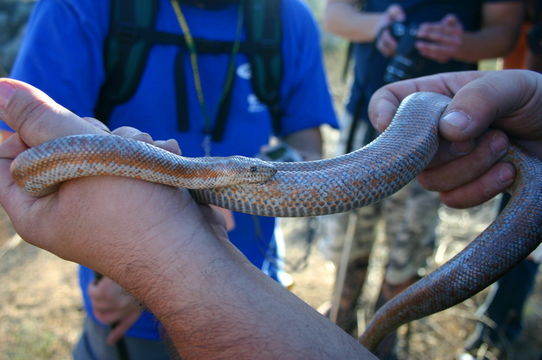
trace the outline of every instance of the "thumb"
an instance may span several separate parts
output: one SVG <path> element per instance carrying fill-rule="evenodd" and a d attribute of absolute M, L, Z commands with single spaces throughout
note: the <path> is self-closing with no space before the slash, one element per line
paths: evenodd
<path fill-rule="evenodd" d="M 406 16 L 405 15 L 403 10 L 401 6 L 397 4 L 393 4 L 388 7 L 387 11 L 386 11 L 391 21 L 400 21 L 398 22 L 404 21 Z"/>
<path fill-rule="evenodd" d="M 532 99 L 540 99 L 540 85 L 541 79 L 528 72 L 510 70 L 489 72 L 459 89 L 453 98 L 439 124 L 441 135 L 449 141 L 458 142 L 466 141 L 478 137 L 491 125 L 504 130 L 512 136 L 516 135 L 525 138 L 540 138 L 542 131 L 538 122 L 539 117 L 535 116 L 539 108 L 538 103 Z"/>
<path fill-rule="evenodd" d="M 460 24 L 459 19 L 453 14 L 448 14 L 442 19 L 442 23 L 443 23 L 450 26 L 454 26 L 458 24 Z"/>
<path fill-rule="evenodd" d="M 0 81 L 0 119 L 17 132 L 24 143 L 29 146 L 34 146 L 46 141 L 63 136 L 86 133 L 102 133 L 103 131 L 95 126 L 72 113 L 55 102 L 51 98 L 41 91 L 31 85 L 12 79 L 2 78 Z"/>

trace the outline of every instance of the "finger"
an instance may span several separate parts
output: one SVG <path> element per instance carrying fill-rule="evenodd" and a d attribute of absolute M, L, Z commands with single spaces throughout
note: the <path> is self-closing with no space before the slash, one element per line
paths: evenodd
<path fill-rule="evenodd" d="M 24 151 L 28 149 L 28 146 L 23 142 L 18 133 L 14 133 L 14 134 L 5 140 L 0 144 L 0 158 L 9 159 L 13 159 L 19 154 Z"/>
<path fill-rule="evenodd" d="M 441 193 L 441 198 L 444 204 L 456 208 L 466 208 L 478 205 L 492 198 L 505 190 L 513 183 L 515 175 L 515 170 L 511 163 L 498 163 L 485 174 L 474 181 L 463 186 L 450 191 Z"/>
<path fill-rule="evenodd" d="M 459 19 L 456 15 L 452 14 L 447 14 L 441 21 L 445 26 L 450 28 L 461 26 L 461 23 Z"/>
<path fill-rule="evenodd" d="M 390 123 L 401 101 L 409 95 L 415 92 L 422 91 L 430 91 L 440 93 L 452 97 L 461 87 L 470 82 L 483 76 L 483 72 L 458 72 L 451 74 L 442 74 L 423 77 L 404 81 L 400 81 L 386 86 L 380 89 L 373 95 L 369 104 L 369 116 L 372 123 L 379 131 L 383 131 Z M 462 139 L 457 141 L 464 141 L 467 139 Z"/>
<path fill-rule="evenodd" d="M 428 45 L 438 45 L 451 47 L 455 48 L 459 47 L 462 43 L 462 41 L 458 34 L 454 33 L 436 32 L 430 32 L 427 36 L 421 37 L 419 41 L 416 42 L 416 47 L 419 49 L 425 45 L 428 48 L 432 48 Z"/>
<path fill-rule="evenodd" d="M 129 314 L 123 318 L 113 327 L 108 335 L 106 340 L 108 344 L 113 345 L 121 338 L 124 336 L 124 335 L 137 320 L 142 312 L 138 311 Z"/>
<path fill-rule="evenodd" d="M 106 310 L 106 309 L 103 304 L 105 299 L 108 297 L 104 296 L 104 292 L 101 286 L 100 285 L 101 281 L 90 282 L 87 288 L 88 294 L 93 303 L 93 308 L 95 303 L 98 306 L 95 306 L 101 310 Z"/>
<path fill-rule="evenodd" d="M 93 302 L 93 303 L 99 304 L 101 310 L 107 309 L 109 310 L 118 308 L 117 302 L 120 295 L 123 291 L 121 287 L 111 279 L 105 276 L 88 284 L 87 289 L 89 296 Z"/>
<path fill-rule="evenodd" d="M 13 182 L 10 169 L 11 163 L 11 159 L 0 159 L 0 202 L 10 217 L 14 225 L 18 225 L 18 221 L 23 215 L 28 214 L 31 205 L 36 199 L 26 193 L 18 186 Z M 25 229 L 29 231 L 33 229 Z"/>
<path fill-rule="evenodd" d="M 420 38 L 429 38 L 435 34 L 441 34 L 439 33 L 448 34 L 455 33 L 462 30 L 462 25 L 458 18 L 454 14 L 449 14 L 444 17 L 441 21 L 437 22 L 425 22 L 420 25 L 417 32 L 417 36 Z"/>
<path fill-rule="evenodd" d="M 92 308 L 95 313 L 108 314 L 113 313 L 117 314 L 117 313 L 121 314 L 118 308 L 110 301 L 106 299 L 100 298 L 93 298 L 91 297 Z"/>
<path fill-rule="evenodd" d="M 393 37 L 390 33 L 389 30 L 385 29 L 381 34 L 378 39 L 377 43 L 377 47 L 382 54 L 387 57 L 388 57 L 394 54 L 396 49 L 397 43 Z"/>
<path fill-rule="evenodd" d="M 43 204 L 44 208 L 48 208 L 51 204 L 50 200 L 43 198 L 38 199 L 25 192 L 22 188 L 15 184 L 11 175 L 11 164 L 13 159 L 22 152 L 28 149 L 25 143 L 23 142 L 18 133 L 15 133 L 0 144 L 0 202 L 9 215 L 14 226 L 18 227 L 21 219 L 26 215 L 30 215 L 30 212 L 36 209 L 33 205 L 37 200 Z M 26 228 L 23 233 L 28 234 L 34 232 L 34 228 Z M 23 236 L 22 231 L 18 231 Z M 39 219 L 43 220 L 41 216 Z"/>
<path fill-rule="evenodd" d="M 97 119 L 90 117 L 83 117 L 82 119 L 88 122 L 102 131 L 109 134 L 111 133 L 111 131 L 104 123 Z"/>
<path fill-rule="evenodd" d="M 438 30 L 428 30 L 425 32 L 418 32 L 418 38 L 422 41 L 416 41 L 415 46 L 418 51 L 422 56 L 436 61 L 442 63 L 449 61 L 456 54 L 458 49 L 463 44 L 462 28 L 443 28 Z"/>
<path fill-rule="evenodd" d="M 426 188 L 433 191 L 445 192 L 461 186 L 470 182 L 486 173 L 490 168 L 506 154 L 509 144 L 507 139 L 503 132 L 493 131 L 485 134 L 480 138 L 474 150 L 467 155 L 458 158 L 444 164 L 424 171 L 419 177 L 419 182 Z"/>
<path fill-rule="evenodd" d="M 486 72 L 480 77 L 468 83 L 458 90 L 441 119 L 439 129 L 442 136 L 450 141 L 463 141 L 477 137 L 487 129 L 490 124 L 497 126 L 512 135 L 519 134 L 524 138 L 539 138 L 542 134 L 542 128 L 534 122 L 539 119 L 535 111 L 540 107 L 529 104 L 539 102 L 536 91 L 540 86 L 538 77 L 530 76 L 528 72 L 508 71 L 502 71 Z M 518 111 L 530 111 L 524 109 L 530 109 L 531 112 L 521 114 L 525 121 L 510 121 Z"/>
<path fill-rule="evenodd" d="M 117 322 L 121 319 L 121 314 L 119 311 L 111 310 L 103 310 L 95 309 L 93 306 L 92 310 L 94 315 L 101 323 L 106 324 L 113 324 Z"/>
<path fill-rule="evenodd" d="M 464 156 L 470 153 L 474 150 L 476 145 L 474 141 L 458 142 L 453 143 L 447 141 L 443 139 L 440 139 L 438 148 L 437 152 L 429 164 L 426 169 L 429 169 L 437 167 L 456 159 L 459 157 Z"/>
<path fill-rule="evenodd" d="M 127 126 L 123 126 L 116 129 L 112 131 L 113 134 L 127 138 L 129 138 L 151 144 L 154 142 L 150 134 L 141 131 L 135 128 Z"/>
<path fill-rule="evenodd" d="M 417 41 L 416 45 L 419 50 L 421 46 L 425 46 L 429 48 L 431 47 L 428 45 L 447 45 L 445 46 L 456 48 L 461 45 L 462 41 L 460 29 L 449 29 L 445 31 L 432 31 L 423 36 L 419 36 L 417 37 L 423 41 Z"/>
<path fill-rule="evenodd" d="M 434 32 L 441 31 L 441 25 L 434 23 L 422 23 L 418 28 L 416 34 L 417 38 L 424 39 L 431 35 L 430 34 Z"/>
<path fill-rule="evenodd" d="M 391 21 L 397 21 L 401 22 L 405 20 L 406 18 L 405 14 L 401 6 L 396 4 L 391 4 L 388 8 L 386 12 L 388 16 Z"/>
<path fill-rule="evenodd" d="M 154 145 L 168 151 L 178 155 L 181 155 L 182 152 L 178 143 L 175 139 L 170 139 L 166 141 L 159 140 L 154 142 Z"/>
<path fill-rule="evenodd" d="M 102 133 L 99 129 L 59 105 L 41 91 L 27 84 L 11 79 L 0 79 L 0 118 L 13 129 L 18 132 L 23 142 L 29 146 L 34 146 L 46 141 L 62 136 L 86 133 Z"/>
<path fill-rule="evenodd" d="M 416 42 L 416 47 L 420 54 L 425 57 L 441 63 L 449 61 L 457 48 L 457 45 L 453 44 L 443 43 Z"/>

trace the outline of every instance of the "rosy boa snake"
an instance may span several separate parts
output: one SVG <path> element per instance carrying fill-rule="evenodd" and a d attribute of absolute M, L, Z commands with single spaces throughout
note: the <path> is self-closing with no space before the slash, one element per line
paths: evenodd
<path fill-rule="evenodd" d="M 294 163 L 269 163 L 259 160 L 240 157 L 222 158 L 184 158 L 144 143 L 109 135 L 83 135 L 60 138 L 30 149 L 18 156 L 11 164 L 14 181 L 35 196 L 47 194 L 60 182 L 83 176 L 114 174 L 193 189 L 192 194 L 198 202 L 214 204 L 231 210 L 266 216 L 313 216 L 349 211 L 378 201 L 399 190 L 425 168 L 435 153 L 438 146 L 437 122 L 450 99 L 442 95 L 431 93 L 415 93 L 403 101 L 391 125 L 372 143 L 357 151 L 331 159 Z M 377 313 L 359 341 L 370 350 L 374 350 L 383 337 L 402 324 L 448 308 L 472 296 L 498 279 L 504 272 L 529 254 L 541 241 L 542 197 L 541 187 L 542 169 L 540 162 L 513 147 L 507 156 L 517 169 L 519 176 L 511 191 L 513 195 L 510 204 L 491 225 L 457 256 L 386 304 Z"/>

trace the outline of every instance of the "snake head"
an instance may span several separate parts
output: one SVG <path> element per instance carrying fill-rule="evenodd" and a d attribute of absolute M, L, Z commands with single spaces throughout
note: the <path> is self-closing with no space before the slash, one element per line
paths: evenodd
<path fill-rule="evenodd" d="M 240 156 L 233 156 L 225 158 L 229 164 L 228 168 L 232 169 L 232 174 L 231 179 L 228 185 L 238 185 L 245 184 L 264 183 L 274 176 L 277 171 L 276 167 L 270 162 L 255 158 L 251 158 Z"/>

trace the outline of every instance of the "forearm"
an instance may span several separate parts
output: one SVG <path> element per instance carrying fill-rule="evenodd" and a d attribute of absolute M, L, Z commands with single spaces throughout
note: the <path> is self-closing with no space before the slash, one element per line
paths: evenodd
<path fill-rule="evenodd" d="M 368 13 L 360 12 L 355 1 L 333 0 L 327 0 L 324 21 L 324 26 L 326 30 L 354 42 L 373 42 L 382 24 L 385 20 L 385 13 Z"/>
<path fill-rule="evenodd" d="M 464 33 L 462 44 L 455 55 L 454 59 L 470 62 L 476 62 L 483 59 L 499 57 L 503 56 L 512 51 L 517 39 L 523 14 L 522 6 L 521 2 L 505 2 L 484 5 L 482 12 L 482 26 L 480 30 L 471 32 L 467 31 Z"/>
<path fill-rule="evenodd" d="M 316 127 L 303 130 L 287 135 L 284 139 L 284 141 L 297 150 L 300 154 L 304 160 L 316 160 L 322 158 L 322 143 L 323 145 L 322 135 L 320 129 Z"/>
<path fill-rule="evenodd" d="M 517 37 L 517 31 L 514 30 L 507 26 L 495 26 L 490 28 L 485 29 L 475 32 L 465 32 L 463 38 L 463 42 L 454 57 L 457 60 L 468 62 L 476 62 L 485 59 L 501 57 L 512 51 Z"/>
<path fill-rule="evenodd" d="M 167 258 L 177 261 L 159 261 L 144 267 L 144 274 L 136 275 L 140 284 L 153 284 L 146 288 L 135 288 L 136 294 L 160 319 L 182 357 L 188 359 L 214 358 L 237 359 L 262 358 L 296 358 L 319 359 L 374 358 L 353 339 L 307 305 L 256 269 L 225 239 L 218 240 L 207 228 L 194 232 L 194 238 L 188 242 L 178 241 L 178 247 L 168 251 Z"/>

